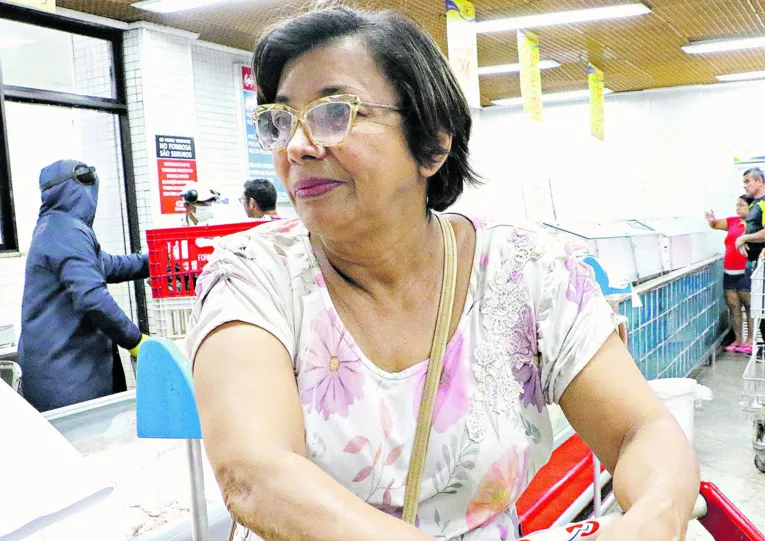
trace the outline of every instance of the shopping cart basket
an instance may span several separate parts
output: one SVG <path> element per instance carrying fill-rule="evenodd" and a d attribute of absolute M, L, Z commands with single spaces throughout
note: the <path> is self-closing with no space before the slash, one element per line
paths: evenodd
<path fill-rule="evenodd" d="M 751 278 L 751 315 L 753 322 L 751 331 L 754 338 L 752 353 L 745 370 L 743 378 L 743 393 L 745 400 L 744 414 L 753 422 L 753 447 L 755 451 L 754 465 L 765 474 L 765 342 L 761 330 L 761 324 L 765 319 L 765 264 L 760 260 Z"/>
<path fill-rule="evenodd" d="M 699 497 L 694 508 L 692 518 L 697 519 L 712 536 L 716 541 L 765 541 L 765 537 L 720 491 L 713 483 L 702 483 Z M 619 518 L 620 514 L 611 514 L 587 521 L 540 532 L 524 537 L 519 541 L 571 541 L 578 540 L 595 541 L 607 527 Z"/>

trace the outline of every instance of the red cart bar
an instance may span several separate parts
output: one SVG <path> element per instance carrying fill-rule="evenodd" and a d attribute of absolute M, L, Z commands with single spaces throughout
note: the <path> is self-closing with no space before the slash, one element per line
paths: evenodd
<path fill-rule="evenodd" d="M 721 492 L 713 483 L 703 482 L 700 491 L 700 495 L 694 508 L 693 518 L 698 519 L 704 528 L 718 541 L 765 541 L 765 537 Z M 620 517 L 617 513 L 575 524 L 539 532 L 523 538 L 518 541 L 573 541 L 578 540 L 595 541 L 606 528 Z"/>

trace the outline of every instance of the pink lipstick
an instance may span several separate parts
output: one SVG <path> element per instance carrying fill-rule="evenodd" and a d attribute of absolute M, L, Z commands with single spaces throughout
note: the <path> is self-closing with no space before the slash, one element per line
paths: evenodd
<path fill-rule="evenodd" d="M 293 194 L 296 199 L 303 198 L 309 198 L 319 196 L 332 190 L 341 185 L 342 183 L 331 179 L 321 178 L 317 178 L 308 178 L 298 181 L 293 188 Z"/>

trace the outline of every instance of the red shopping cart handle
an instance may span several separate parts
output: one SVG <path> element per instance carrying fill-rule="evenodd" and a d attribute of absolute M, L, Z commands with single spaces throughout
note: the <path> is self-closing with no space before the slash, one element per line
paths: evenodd
<path fill-rule="evenodd" d="M 726 497 L 722 493 L 716 485 L 706 482 L 702 482 L 700 492 L 707 503 L 707 514 L 698 520 L 715 540 L 732 541 L 765 541 L 765 537 L 743 513 Z"/>
<path fill-rule="evenodd" d="M 700 495 L 694 508 L 692 518 L 697 519 L 712 536 L 717 541 L 765 541 L 765 537 L 721 492 L 713 483 L 701 482 Z M 572 541 L 576 540 L 595 541 L 606 527 L 618 519 L 619 514 L 612 514 L 587 521 L 535 533 L 518 541 Z"/>

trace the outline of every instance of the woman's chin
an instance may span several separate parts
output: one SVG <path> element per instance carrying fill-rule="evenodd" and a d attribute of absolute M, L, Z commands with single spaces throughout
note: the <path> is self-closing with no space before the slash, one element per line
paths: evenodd
<path fill-rule="evenodd" d="M 340 228 L 342 224 L 341 213 L 332 206 L 314 205 L 316 204 L 301 205 L 299 202 L 296 208 L 296 212 L 305 226 L 310 232 L 320 234 L 330 234 Z"/>

